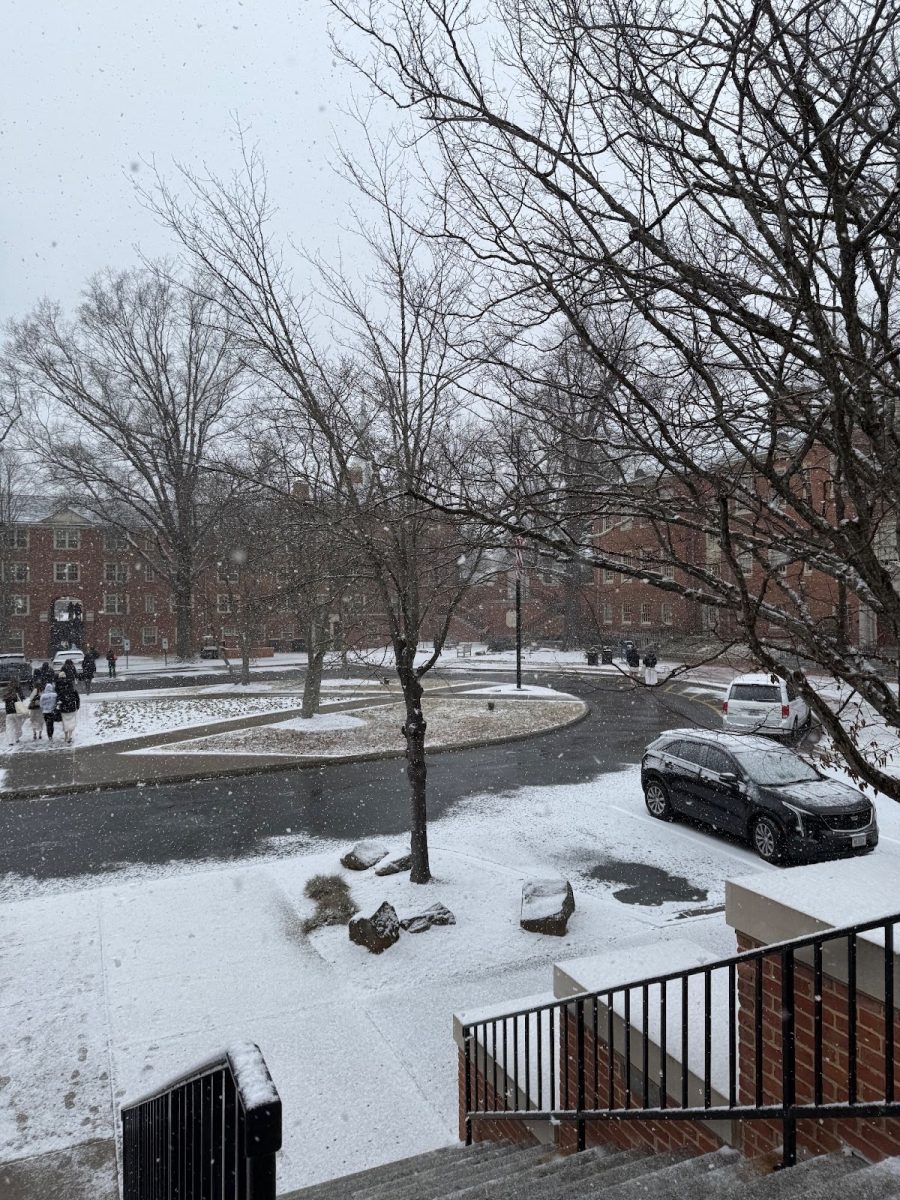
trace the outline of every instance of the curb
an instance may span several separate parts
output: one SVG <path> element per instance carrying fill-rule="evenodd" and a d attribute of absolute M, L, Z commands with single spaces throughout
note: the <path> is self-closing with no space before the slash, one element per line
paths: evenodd
<path fill-rule="evenodd" d="M 402 758 L 406 755 L 404 750 L 387 750 L 339 757 L 331 756 L 303 759 L 238 768 L 227 771 L 189 771 L 181 775 L 176 774 L 163 779 L 141 782 L 104 781 L 91 783 L 54 784 L 43 787 L 11 789 L 0 794 L 0 803 L 119 790 L 142 790 L 180 784 L 275 773 L 301 769 L 320 769 L 327 766 Z M 527 740 L 573 727 L 586 719 L 592 711 L 587 703 L 581 699 L 582 711 L 561 723 L 540 730 L 511 734 L 488 741 L 472 740 L 437 747 L 427 751 L 427 756 L 467 749 L 484 748 Z"/>

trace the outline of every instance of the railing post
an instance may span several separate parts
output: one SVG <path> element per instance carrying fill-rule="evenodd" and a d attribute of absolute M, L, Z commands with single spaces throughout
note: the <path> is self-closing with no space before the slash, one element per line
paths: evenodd
<path fill-rule="evenodd" d="M 578 1152 L 584 1151 L 586 1144 L 586 1124 L 584 1116 L 585 1100 L 585 1042 L 584 1019 L 584 1001 L 579 999 L 576 1003 L 576 1148 Z"/>
<path fill-rule="evenodd" d="M 463 1036 L 464 1068 L 465 1075 L 464 1082 L 465 1126 L 465 1146 L 471 1146 L 473 1134 L 471 1113 L 472 1109 L 471 1050 L 471 1030 L 465 1029 Z M 477 1066 L 477 1050 L 476 1052 L 476 1068 Z"/>
<path fill-rule="evenodd" d="M 274 1153 L 268 1153 L 247 1159 L 246 1173 L 247 1183 L 247 1200 L 276 1200 L 276 1161 Z"/>
<path fill-rule="evenodd" d="M 796 1118 L 792 1115 L 796 1099 L 796 1073 L 794 958 L 793 948 L 787 947 L 781 954 L 782 1059 L 783 1151 L 782 1166 L 786 1168 L 796 1165 Z"/>

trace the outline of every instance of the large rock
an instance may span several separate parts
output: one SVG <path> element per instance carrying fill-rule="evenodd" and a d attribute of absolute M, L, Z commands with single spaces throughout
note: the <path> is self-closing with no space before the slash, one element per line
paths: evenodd
<path fill-rule="evenodd" d="M 344 854 L 340 861 L 342 866 L 351 870 L 366 870 L 382 860 L 388 854 L 387 850 L 376 842 L 370 840 L 366 840 L 358 843 Z"/>
<path fill-rule="evenodd" d="M 437 902 L 420 913 L 406 917 L 401 920 L 401 925 L 404 930 L 410 933 L 418 933 L 439 925 L 452 925 L 456 923 L 456 917 L 442 903 Z"/>
<path fill-rule="evenodd" d="M 381 861 L 373 873 L 379 876 L 387 876 L 409 870 L 411 869 L 411 853 L 404 853 L 406 854 L 394 855 Z"/>
<path fill-rule="evenodd" d="M 523 884 L 520 923 L 521 927 L 527 931 L 558 936 L 566 934 L 567 923 L 575 908 L 573 891 L 570 883 L 561 877 L 528 881 Z"/>
<path fill-rule="evenodd" d="M 400 924 L 396 911 L 388 902 L 384 902 L 371 917 L 355 916 L 348 924 L 350 940 L 376 954 L 380 954 L 399 940 L 400 934 Z"/>

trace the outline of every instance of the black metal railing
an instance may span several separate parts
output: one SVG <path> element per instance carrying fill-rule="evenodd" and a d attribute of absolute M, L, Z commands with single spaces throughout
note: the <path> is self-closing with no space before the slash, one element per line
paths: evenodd
<path fill-rule="evenodd" d="M 123 1200 L 276 1200 L 275 1154 L 281 1145 L 281 1103 L 259 1048 L 249 1043 L 230 1050 L 122 1108 Z"/>
<path fill-rule="evenodd" d="M 576 1149 L 584 1149 L 587 1122 L 608 1120 L 777 1121 L 783 1126 L 783 1165 L 796 1162 L 796 1124 L 799 1119 L 899 1117 L 900 1107 L 895 1091 L 900 1014 L 895 1009 L 895 928 L 900 914 L 746 951 L 722 960 L 596 992 L 586 993 L 462 1025 L 467 1144 L 479 1118 L 574 1123 Z"/>

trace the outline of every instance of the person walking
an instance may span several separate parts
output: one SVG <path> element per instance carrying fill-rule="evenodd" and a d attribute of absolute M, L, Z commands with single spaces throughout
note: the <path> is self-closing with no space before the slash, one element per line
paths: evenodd
<path fill-rule="evenodd" d="M 4 699 L 6 718 L 6 731 L 9 744 L 14 745 L 20 740 L 24 718 L 24 714 L 19 711 L 19 706 L 23 704 L 24 696 L 20 686 L 15 680 L 11 680 L 4 693 Z"/>
<path fill-rule="evenodd" d="M 68 657 L 64 662 L 62 669 L 67 681 L 70 685 L 74 686 L 77 678 L 77 670 L 72 659 Z"/>
<path fill-rule="evenodd" d="M 112 648 L 107 651 L 106 659 L 108 666 L 108 675 L 111 679 L 116 677 L 116 655 Z"/>
<path fill-rule="evenodd" d="M 36 673 L 39 683 L 39 689 L 41 692 L 47 683 L 54 679 L 54 672 L 48 661 L 44 661 Z"/>
<path fill-rule="evenodd" d="M 28 715 L 32 731 L 33 741 L 43 739 L 44 724 L 43 715 L 40 704 L 41 696 L 41 687 L 36 684 L 27 700 L 28 708 Z"/>
<path fill-rule="evenodd" d="M 646 652 L 643 658 L 644 672 L 644 681 L 646 685 L 653 686 L 658 682 L 658 677 L 656 668 L 658 659 L 655 651 L 651 646 Z"/>
<path fill-rule="evenodd" d="M 40 710 L 44 719 L 48 740 L 53 740 L 58 697 L 52 678 L 45 685 L 40 697 Z"/>
<path fill-rule="evenodd" d="M 67 745 L 72 743 L 77 722 L 77 716 L 80 705 L 80 696 L 75 683 L 67 678 L 64 673 L 60 673 L 57 684 L 57 708 L 61 716 L 64 734 L 64 740 Z"/>
<path fill-rule="evenodd" d="M 92 651 L 88 651 L 85 655 L 82 665 L 82 679 L 84 683 L 85 693 L 90 695 L 93 679 L 96 672 L 96 659 Z"/>

